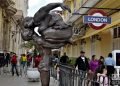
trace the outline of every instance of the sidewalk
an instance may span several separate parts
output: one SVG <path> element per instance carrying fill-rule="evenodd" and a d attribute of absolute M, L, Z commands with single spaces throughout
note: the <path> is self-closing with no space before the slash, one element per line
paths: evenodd
<path fill-rule="evenodd" d="M 6 76 L 6 74 L 2 74 L 1 76 L 0 74 L 0 86 L 41 86 L 41 82 L 28 82 L 27 78 L 23 76 L 18 76 L 20 77 L 15 76 L 11 76 L 11 74 L 7 74 Z M 58 82 L 51 77 L 50 86 L 58 86 Z"/>
<path fill-rule="evenodd" d="M 50 81 L 50 86 L 59 86 L 59 82 L 53 78 L 51 76 Z"/>

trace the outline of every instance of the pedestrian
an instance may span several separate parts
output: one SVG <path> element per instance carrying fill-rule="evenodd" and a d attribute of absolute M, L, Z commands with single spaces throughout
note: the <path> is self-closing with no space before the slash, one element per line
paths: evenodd
<path fill-rule="evenodd" d="M 27 67 L 30 67 L 32 59 L 32 58 L 28 53 L 27 58 Z"/>
<path fill-rule="evenodd" d="M 5 63 L 4 62 L 4 53 L 0 53 L 0 67 L 3 67 Z"/>
<path fill-rule="evenodd" d="M 10 62 L 10 55 L 5 49 L 4 54 L 4 58 L 5 66 L 8 67 L 8 65 Z"/>
<path fill-rule="evenodd" d="M 89 65 L 88 60 L 85 56 L 85 52 L 83 50 L 82 52 L 81 50 L 80 55 L 76 60 L 75 65 L 75 69 L 78 65 L 79 75 L 80 73 L 80 78 L 78 84 L 80 86 L 82 86 L 82 84 L 87 72 L 88 72 L 89 68 Z"/>
<path fill-rule="evenodd" d="M 16 72 L 16 74 L 18 77 L 19 75 L 17 67 L 17 57 L 15 53 L 14 53 L 11 59 L 12 71 L 12 76 L 14 76 L 14 68 Z"/>
<path fill-rule="evenodd" d="M 113 76 L 111 75 L 114 74 L 115 68 L 114 69 L 115 63 L 115 62 L 113 58 L 112 57 L 112 53 L 109 53 L 107 59 L 106 57 L 104 62 L 106 67 L 107 67 L 107 73 L 108 71 L 107 75 L 109 76 Z"/>
<path fill-rule="evenodd" d="M 59 58 L 57 54 L 54 54 L 54 68 L 57 69 L 59 62 Z"/>
<path fill-rule="evenodd" d="M 96 70 L 96 74 L 95 72 L 96 78 L 96 82 L 94 82 L 94 86 L 110 86 L 110 82 L 108 81 L 110 81 L 107 75 L 107 71 L 108 72 L 106 67 L 105 67 L 103 64 L 99 70 Z M 95 79 L 94 78 L 94 80 L 95 80 Z"/>
<path fill-rule="evenodd" d="M 42 59 L 42 56 L 40 54 L 36 56 L 34 60 L 34 67 L 37 68 L 38 68 L 39 65 Z"/>
<path fill-rule="evenodd" d="M 91 60 L 89 64 L 90 68 L 90 69 L 94 74 L 99 65 L 98 60 L 97 60 L 95 55 L 93 55 Z"/>
<path fill-rule="evenodd" d="M 98 60 L 96 59 L 96 55 L 93 55 L 91 60 L 90 61 L 89 66 L 90 68 L 88 74 L 88 78 L 89 80 L 93 80 L 95 72 L 96 72 L 96 70 L 99 66 Z M 89 85 L 89 82 L 88 83 Z"/>
<path fill-rule="evenodd" d="M 98 61 L 99 62 L 99 66 L 104 65 L 104 57 L 102 56 L 101 55 Z"/>
<path fill-rule="evenodd" d="M 23 68 L 24 69 L 27 63 L 27 58 L 25 54 L 22 54 L 21 57 L 21 61 Z"/>
<path fill-rule="evenodd" d="M 69 58 L 66 54 L 65 52 L 64 54 L 60 59 L 61 64 L 67 64 L 69 62 Z"/>

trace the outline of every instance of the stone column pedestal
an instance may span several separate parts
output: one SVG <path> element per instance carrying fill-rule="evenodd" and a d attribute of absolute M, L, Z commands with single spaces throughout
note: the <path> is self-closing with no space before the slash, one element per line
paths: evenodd
<path fill-rule="evenodd" d="M 50 80 L 50 61 L 51 49 L 47 48 L 43 48 L 43 59 L 40 63 L 39 68 L 41 81 L 42 86 L 49 86 Z"/>

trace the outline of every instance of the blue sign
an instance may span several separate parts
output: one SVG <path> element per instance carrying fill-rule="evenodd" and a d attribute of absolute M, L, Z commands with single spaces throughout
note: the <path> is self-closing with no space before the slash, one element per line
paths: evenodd
<path fill-rule="evenodd" d="M 100 23 L 107 24 L 111 24 L 111 18 L 109 17 L 96 16 L 84 16 L 83 18 L 83 22 L 86 23 Z"/>

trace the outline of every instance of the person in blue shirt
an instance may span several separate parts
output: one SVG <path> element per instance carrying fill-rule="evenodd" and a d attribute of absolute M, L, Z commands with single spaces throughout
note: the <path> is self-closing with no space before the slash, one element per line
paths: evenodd
<path fill-rule="evenodd" d="M 114 59 L 112 57 L 112 53 L 109 53 L 107 58 L 105 58 L 105 62 L 104 63 L 107 68 L 108 73 L 107 74 L 108 76 L 112 76 L 110 75 L 114 74 L 115 68 L 114 70 L 115 63 Z"/>

